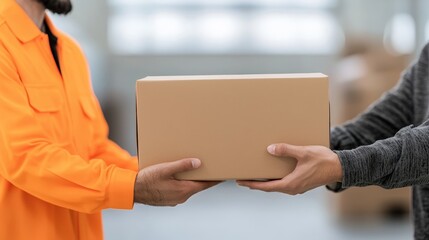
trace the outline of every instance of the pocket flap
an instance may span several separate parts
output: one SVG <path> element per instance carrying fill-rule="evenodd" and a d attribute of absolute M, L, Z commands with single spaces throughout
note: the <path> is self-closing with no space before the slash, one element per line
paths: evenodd
<path fill-rule="evenodd" d="M 58 112 L 61 108 L 63 103 L 63 99 L 61 94 L 59 90 L 55 87 L 47 86 L 49 87 L 43 86 L 36 87 L 25 87 L 28 95 L 29 103 L 36 111 L 41 112 Z"/>
<path fill-rule="evenodd" d="M 80 98 L 80 102 L 82 109 L 86 116 L 90 119 L 94 119 L 96 115 L 94 107 L 94 103 L 92 97 L 90 96 L 81 96 Z"/>

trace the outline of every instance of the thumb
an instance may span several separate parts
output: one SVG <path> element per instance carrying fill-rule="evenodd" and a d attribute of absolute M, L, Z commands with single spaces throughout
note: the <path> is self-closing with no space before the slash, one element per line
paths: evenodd
<path fill-rule="evenodd" d="M 286 157 L 292 157 L 297 159 L 301 156 L 302 156 L 303 151 L 304 151 L 301 146 L 297 146 L 283 143 L 279 143 L 277 144 L 273 144 L 267 147 L 267 151 L 271 154 L 275 156 Z"/>
<path fill-rule="evenodd" d="M 187 159 L 183 159 L 176 161 L 172 162 L 164 163 L 164 168 L 163 175 L 164 173 L 167 177 L 172 176 L 177 173 L 188 171 L 199 168 L 201 166 L 201 162 L 199 159 L 193 158 L 185 158 Z"/>

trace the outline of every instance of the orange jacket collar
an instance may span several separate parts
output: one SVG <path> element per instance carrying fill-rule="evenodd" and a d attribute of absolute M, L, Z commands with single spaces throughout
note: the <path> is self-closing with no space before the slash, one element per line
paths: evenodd
<path fill-rule="evenodd" d="M 0 16 L 2 16 L 11 30 L 20 41 L 24 43 L 28 42 L 32 40 L 43 33 L 40 30 L 36 25 L 21 7 L 13 0 L 0 0 Z M 45 13 L 45 20 L 47 21 L 51 31 L 53 27 L 49 19 Z"/>

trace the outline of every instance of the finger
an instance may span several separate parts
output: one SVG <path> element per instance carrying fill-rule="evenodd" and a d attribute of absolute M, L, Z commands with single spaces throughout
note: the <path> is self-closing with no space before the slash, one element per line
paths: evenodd
<path fill-rule="evenodd" d="M 180 181 L 179 179 L 178 183 L 179 182 L 184 192 L 183 199 L 181 200 L 181 204 L 182 203 L 186 201 L 192 196 L 197 193 L 205 190 L 220 183 L 221 182 L 211 182 L 213 181 L 208 182 L 190 181 Z"/>
<path fill-rule="evenodd" d="M 268 192 L 272 192 L 275 191 L 280 192 L 282 189 L 282 184 L 281 180 L 275 180 L 271 181 L 264 182 L 256 181 L 237 181 L 237 183 L 241 186 L 247 187 L 251 189 L 259 190 Z"/>
<path fill-rule="evenodd" d="M 159 165 L 162 169 L 161 174 L 165 177 L 170 177 L 177 173 L 184 172 L 199 168 L 201 166 L 201 162 L 199 159 L 193 158 L 189 158 L 185 159 L 179 160 L 172 162 L 164 163 Z"/>
<path fill-rule="evenodd" d="M 216 181 L 186 181 L 191 185 L 191 189 L 192 188 L 194 193 L 199 192 L 214 186 L 222 182 Z"/>
<path fill-rule="evenodd" d="M 285 157 L 290 156 L 288 157 L 298 158 L 301 156 L 302 156 L 304 150 L 302 146 L 297 146 L 283 143 L 279 143 L 277 144 L 273 144 L 267 147 L 267 151 L 271 154 L 275 156 L 280 156 Z"/>

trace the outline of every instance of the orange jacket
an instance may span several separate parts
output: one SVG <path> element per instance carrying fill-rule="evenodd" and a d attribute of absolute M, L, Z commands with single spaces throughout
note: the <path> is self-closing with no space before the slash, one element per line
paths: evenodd
<path fill-rule="evenodd" d="M 137 160 L 108 139 L 108 129 L 99 105 L 91 89 L 89 72 L 85 58 L 75 42 L 55 28 L 46 16 L 46 20 L 50 29 L 58 38 L 58 54 L 62 75 L 58 70 L 50 50 L 47 34 L 42 33 L 14 0 L 0 0 L 0 239 L 102 239 L 101 209 L 109 208 L 132 209 L 134 185 L 137 169 Z"/>

